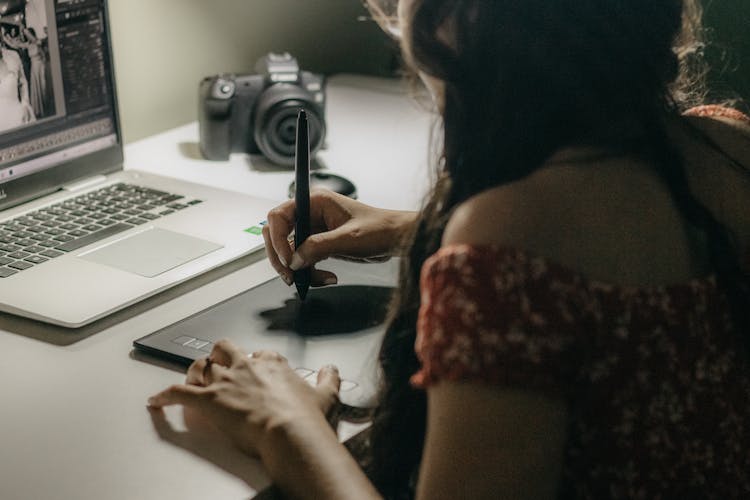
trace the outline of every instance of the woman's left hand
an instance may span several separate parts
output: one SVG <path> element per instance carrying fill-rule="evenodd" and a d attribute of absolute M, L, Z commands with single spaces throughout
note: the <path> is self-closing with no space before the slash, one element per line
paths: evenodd
<path fill-rule="evenodd" d="M 195 410 L 231 439 L 237 445 L 246 453 L 264 455 L 264 449 L 271 447 L 275 432 L 303 422 L 306 427 L 313 425 L 329 426 L 326 417 L 337 405 L 340 381 L 337 369 L 331 366 L 319 370 L 317 387 L 312 387 L 291 369 L 286 359 L 277 353 L 266 351 L 255 352 L 250 357 L 226 340 L 216 343 L 209 358 L 200 359 L 192 364 L 188 371 L 186 384 L 173 386 L 150 398 L 148 402 L 151 407 L 158 408 L 178 404 L 184 405 L 188 409 Z"/>

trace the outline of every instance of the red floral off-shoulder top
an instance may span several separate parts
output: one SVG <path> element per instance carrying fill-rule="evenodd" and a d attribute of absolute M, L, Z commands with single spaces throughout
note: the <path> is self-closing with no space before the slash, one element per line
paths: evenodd
<path fill-rule="evenodd" d="M 744 347 L 733 328 L 729 307 L 713 276 L 673 286 L 627 287 L 591 281 L 564 266 L 526 252 L 508 247 L 456 245 L 442 248 L 424 264 L 421 281 L 422 301 L 418 323 L 416 349 L 423 368 L 411 378 L 414 385 L 423 388 L 442 380 L 475 382 L 564 395 L 568 403 L 570 417 L 560 498 L 641 498 L 646 499 L 721 498 L 750 498 L 750 368 L 742 355 Z"/>
<path fill-rule="evenodd" d="M 509 247 L 456 245 L 442 248 L 423 265 L 421 284 L 422 299 L 415 348 L 423 367 L 411 378 L 414 386 L 425 388 L 442 380 L 466 381 L 546 392 L 565 396 L 570 414 L 560 498 L 610 498 L 674 499 L 697 498 L 750 498 L 750 365 L 744 355 L 746 347 L 733 327 L 728 301 L 713 276 L 673 286 L 626 287 L 592 281 L 561 264 Z M 720 116 L 750 123 L 750 119 L 741 113 L 716 106 L 703 106 L 687 113 L 696 116 Z"/>

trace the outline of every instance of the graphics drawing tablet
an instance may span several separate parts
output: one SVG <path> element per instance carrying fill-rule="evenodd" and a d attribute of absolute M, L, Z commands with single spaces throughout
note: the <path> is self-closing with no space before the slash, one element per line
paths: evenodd
<path fill-rule="evenodd" d="M 339 368 L 342 380 L 340 395 L 342 402 L 357 407 L 372 406 L 377 384 L 377 354 L 386 327 L 385 319 L 398 274 L 398 259 L 380 263 L 356 263 L 331 259 L 320 263 L 320 268 L 335 272 L 338 277 L 338 285 L 310 289 L 305 302 L 300 300 L 294 287 L 289 287 L 278 277 L 133 342 L 137 351 L 172 360 L 187 366 L 195 360 L 210 353 L 214 343 L 221 339 L 228 339 L 249 353 L 259 350 L 273 350 L 285 356 L 299 375 L 315 383 L 318 368 L 333 363 Z"/>

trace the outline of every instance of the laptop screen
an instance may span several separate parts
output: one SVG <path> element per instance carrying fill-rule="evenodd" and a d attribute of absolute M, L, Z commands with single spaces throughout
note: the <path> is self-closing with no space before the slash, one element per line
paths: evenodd
<path fill-rule="evenodd" d="M 4 195 L 5 187 L 16 180 L 65 165 L 75 164 L 75 160 L 118 145 L 116 108 L 105 0 L 0 0 L 0 168 L 0 200 Z"/>

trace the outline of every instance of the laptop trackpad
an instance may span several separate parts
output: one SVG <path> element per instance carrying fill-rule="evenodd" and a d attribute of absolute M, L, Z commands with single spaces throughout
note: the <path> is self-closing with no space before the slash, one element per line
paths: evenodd
<path fill-rule="evenodd" d="M 153 228 L 115 242 L 79 256 L 84 259 L 116 268 L 146 277 L 153 277 L 165 272 L 213 251 L 222 248 L 222 245 L 183 234 L 161 229 Z"/>

